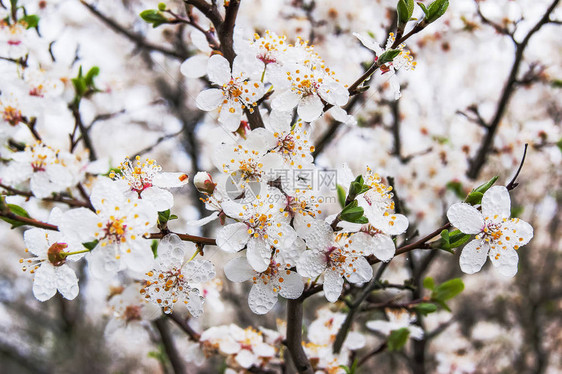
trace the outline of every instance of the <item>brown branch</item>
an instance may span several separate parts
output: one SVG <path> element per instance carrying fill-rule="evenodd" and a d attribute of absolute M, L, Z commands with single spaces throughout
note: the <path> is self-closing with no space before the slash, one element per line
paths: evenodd
<path fill-rule="evenodd" d="M 216 240 L 212 238 L 203 237 L 185 234 L 176 233 L 170 232 L 162 232 L 158 233 L 151 233 L 146 239 L 161 239 L 165 236 L 171 233 L 176 234 L 180 239 L 184 241 L 188 241 L 205 245 L 216 245 Z"/>
<path fill-rule="evenodd" d="M 186 373 L 186 370 L 184 362 L 176 348 L 174 341 L 169 329 L 166 319 L 160 318 L 153 322 L 159 332 L 161 339 L 163 345 L 168 358 L 173 368 L 175 374 L 182 374 Z"/>
<path fill-rule="evenodd" d="M 488 154 L 492 147 L 494 137 L 501 121 L 507 109 L 509 101 L 517 85 L 517 75 L 523 59 L 524 52 L 532 36 L 541 29 L 542 26 L 549 22 L 550 15 L 556 7 L 560 0 L 554 0 L 544 13 L 542 17 L 528 33 L 520 43 L 516 41 L 516 47 L 515 58 L 509 75 L 504 87 L 493 118 L 489 124 L 486 134 L 482 141 L 475 157 L 470 161 L 470 165 L 467 171 L 467 177 L 474 179 L 478 178 L 480 172 L 486 161 Z"/>
<path fill-rule="evenodd" d="M 293 300 L 288 300 L 287 307 L 287 329 L 286 333 L 287 339 L 286 340 L 287 347 L 293 362 L 297 370 L 301 374 L 313 374 L 314 372 L 309 360 L 304 351 L 302 344 L 302 331 L 303 309 L 303 297 Z"/>
<path fill-rule="evenodd" d="M 49 230 L 58 231 L 58 227 L 57 226 L 30 218 L 17 215 L 6 209 L 0 211 L 0 217 L 4 217 L 12 220 L 20 222 L 26 225 L 32 226 Z"/>
<path fill-rule="evenodd" d="M 362 358 L 358 361 L 357 367 L 359 367 L 366 363 L 369 359 L 375 356 L 380 353 L 385 352 L 383 351 L 387 348 L 387 344 L 386 342 L 381 345 L 381 346 L 367 354 Z"/>
<path fill-rule="evenodd" d="M 172 313 L 173 314 L 167 314 L 166 316 L 171 320 L 190 337 L 192 341 L 198 342 L 200 338 L 200 334 L 198 333 L 189 326 L 188 321 L 187 319 L 181 317 L 176 314 Z"/>
<path fill-rule="evenodd" d="M 89 208 L 90 206 L 89 202 L 86 202 L 75 199 L 67 199 L 60 195 L 54 195 L 56 196 L 45 198 L 40 199 L 44 201 L 54 202 L 58 202 L 66 204 L 70 206 L 77 207 L 85 207 Z M 4 189 L 14 195 L 24 196 L 28 198 L 35 197 L 32 192 L 22 191 L 0 183 L 0 188 Z"/>
<path fill-rule="evenodd" d="M 85 126 L 82 120 L 79 108 L 79 101 L 73 101 L 68 107 L 71 111 L 73 115 L 75 122 L 75 128 L 79 128 L 81 135 L 81 139 L 83 140 L 85 148 L 87 148 L 89 152 L 89 157 L 90 161 L 95 161 L 97 158 L 93 145 L 92 141 L 89 135 L 88 129 Z"/>

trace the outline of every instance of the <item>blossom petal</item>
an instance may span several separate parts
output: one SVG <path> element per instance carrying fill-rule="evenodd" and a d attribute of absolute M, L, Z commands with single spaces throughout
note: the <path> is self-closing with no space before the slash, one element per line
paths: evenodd
<path fill-rule="evenodd" d="M 256 272 L 261 272 L 265 271 L 269 267 L 271 254 L 271 249 L 269 245 L 262 239 L 251 239 L 248 243 L 246 256 L 247 255 L 248 262 Z"/>
<path fill-rule="evenodd" d="M 248 369 L 253 365 L 259 361 L 257 356 L 249 350 L 247 349 L 243 349 L 235 356 L 235 360 L 243 369 Z M 266 314 L 264 313 L 256 313 L 259 314 Z"/>
<path fill-rule="evenodd" d="M 38 228 L 31 228 L 33 229 L 26 230 L 24 234 L 24 242 L 28 250 L 35 255 L 41 257 L 46 257 L 48 249 L 49 249 L 48 234 L 46 231 Z"/>
<path fill-rule="evenodd" d="M 223 91 L 219 89 L 212 88 L 203 91 L 199 93 L 196 99 L 196 104 L 199 109 L 206 111 L 211 111 L 217 108 L 223 102 L 224 98 Z"/>
<path fill-rule="evenodd" d="M 277 293 L 273 291 L 273 287 L 271 282 L 266 285 L 258 282 L 252 286 L 248 298 L 248 303 L 250 308 L 254 313 L 259 314 L 265 314 L 269 312 L 274 306 L 277 302 L 278 297 Z"/>
<path fill-rule="evenodd" d="M 153 179 L 152 183 L 156 186 L 163 188 L 173 188 L 180 187 L 188 183 L 188 177 L 185 173 L 175 172 L 162 172 L 156 174 Z"/>
<path fill-rule="evenodd" d="M 128 268 L 136 272 L 144 273 L 148 271 L 153 267 L 154 259 L 154 255 L 151 248 L 148 240 L 143 239 L 139 239 L 134 241 L 130 244 L 131 248 L 130 252 L 126 249 L 122 249 L 122 253 L 123 259 Z"/>
<path fill-rule="evenodd" d="M 321 274 L 326 267 L 326 255 L 321 252 L 313 250 L 307 250 L 302 254 L 297 263 L 297 270 L 300 275 L 307 278 L 314 278 Z"/>
<path fill-rule="evenodd" d="M 187 280 L 197 284 L 208 282 L 216 276 L 216 272 L 213 263 L 207 260 L 194 259 L 194 260 L 188 262 L 183 266 L 182 271 Z"/>
<path fill-rule="evenodd" d="M 357 257 L 354 262 L 355 271 L 351 272 L 346 275 L 346 279 L 351 283 L 358 284 L 364 283 L 370 280 L 373 275 L 373 271 L 371 266 L 365 257 Z"/>
<path fill-rule="evenodd" d="M 256 273 L 250 265 L 245 257 L 238 257 L 231 260 L 226 264 L 224 268 L 224 272 L 226 276 L 230 281 L 235 282 L 243 282 L 248 280 L 253 277 Z"/>
<path fill-rule="evenodd" d="M 209 59 L 208 55 L 196 55 L 189 58 L 184 61 L 180 66 L 180 72 L 188 78 L 199 78 L 204 76 L 207 72 L 207 67 Z"/>
<path fill-rule="evenodd" d="M 45 301 L 53 297 L 56 293 L 56 277 L 55 270 L 53 266 L 49 264 L 44 264 L 36 270 L 35 275 L 33 286 L 33 293 L 36 298 L 40 301 Z"/>
<path fill-rule="evenodd" d="M 396 249 L 394 242 L 389 236 L 385 235 L 377 235 L 373 237 L 373 243 L 372 252 L 380 261 L 386 262 L 390 260 L 394 256 Z"/>
<path fill-rule="evenodd" d="M 204 298 L 200 294 L 198 289 L 191 289 L 188 294 L 188 298 L 186 306 L 191 315 L 195 318 L 197 318 L 201 316 L 203 312 L 203 306 Z"/>
<path fill-rule="evenodd" d="M 302 277 L 297 273 L 292 271 L 288 271 L 284 274 L 282 274 L 278 280 L 280 288 L 279 292 L 281 296 L 287 299 L 295 299 L 301 296 L 304 288 L 304 283 Z"/>
<path fill-rule="evenodd" d="M 473 274 L 477 272 L 481 269 L 485 262 L 488 254 L 489 246 L 485 241 L 481 240 L 473 240 L 464 247 L 461 254 L 459 261 L 461 270 L 467 274 Z"/>
<path fill-rule="evenodd" d="M 505 249 L 494 246 L 490 250 L 489 256 L 492 263 L 496 268 L 500 274 L 506 277 L 514 277 L 518 270 L 518 255 L 516 251 L 512 248 L 505 248 Z"/>
<path fill-rule="evenodd" d="M 78 279 L 74 271 L 68 265 L 64 264 L 55 270 L 56 276 L 56 286 L 59 291 L 63 297 L 69 300 L 73 300 L 77 296 L 79 292 Z"/>
<path fill-rule="evenodd" d="M 295 107 L 296 107 L 301 99 L 301 96 L 289 90 L 283 92 L 276 97 L 272 100 L 271 105 L 273 110 L 285 112 L 290 111 Z"/>
<path fill-rule="evenodd" d="M 243 113 L 240 103 L 230 102 L 222 106 L 219 116 L 219 122 L 228 130 L 234 132 L 239 128 Z"/>
<path fill-rule="evenodd" d="M 299 116 L 302 120 L 307 122 L 311 122 L 315 120 L 321 116 L 323 111 L 324 105 L 321 100 L 317 95 L 313 94 L 313 95 L 304 96 L 299 103 L 297 111 Z"/>
<path fill-rule="evenodd" d="M 168 191 L 154 186 L 144 190 L 141 195 L 143 200 L 149 201 L 157 211 L 165 211 L 173 207 L 173 195 Z"/>
<path fill-rule="evenodd" d="M 485 192 L 482 198 L 482 215 L 494 221 L 499 221 L 503 218 L 509 218 L 511 214 L 511 203 L 509 193 L 506 187 L 502 186 L 494 186 Z"/>
<path fill-rule="evenodd" d="M 465 234 L 476 234 L 482 231 L 484 225 L 484 221 L 481 213 L 477 209 L 470 205 L 465 203 L 455 203 L 447 210 L 447 216 L 452 225 Z"/>
<path fill-rule="evenodd" d="M 77 208 L 65 212 L 59 223 L 59 230 L 65 235 L 75 238 L 81 242 L 87 242 L 94 239 L 94 234 L 98 228 L 98 224 L 100 221 L 97 215 L 90 210 L 85 208 Z"/>
<path fill-rule="evenodd" d="M 324 275 L 324 287 L 323 287 L 326 299 L 330 302 L 336 302 L 341 294 L 343 287 L 344 281 L 337 271 L 327 270 Z"/>
<path fill-rule="evenodd" d="M 251 234 L 248 231 L 248 227 L 243 223 L 239 222 L 239 223 L 230 224 L 224 227 L 218 231 L 216 240 L 219 247 L 224 251 L 233 253 L 238 251 L 244 248 L 249 239 Z"/>
<path fill-rule="evenodd" d="M 230 81 L 231 77 L 231 70 L 229 62 L 223 56 L 219 55 L 214 55 L 209 58 L 208 63 L 207 70 L 209 79 L 214 83 L 220 86 L 226 84 Z"/>

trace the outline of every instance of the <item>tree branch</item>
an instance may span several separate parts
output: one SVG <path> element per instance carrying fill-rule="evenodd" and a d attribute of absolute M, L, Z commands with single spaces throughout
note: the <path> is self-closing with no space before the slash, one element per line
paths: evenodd
<path fill-rule="evenodd" d="M 313 374 L 314 372 L 306 354 L 302 346 L 302 330 L 303 308 L 303 297 L 293 300 L 288 300 L 287 307 L 287 329 L 286 333 L 287 339 L 287 347 L 297 371 L 301 374 Z"/>

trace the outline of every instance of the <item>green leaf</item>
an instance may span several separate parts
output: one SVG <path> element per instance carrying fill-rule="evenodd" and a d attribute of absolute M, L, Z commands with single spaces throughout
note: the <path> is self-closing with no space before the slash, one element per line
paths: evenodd
<path fill-rule="evenodd" d="M 431 277 L 426 277 L 423 282 L 423 287 L 430 290 L 434 290 L 435 287 L 435 283 L 433 278 Z"/>
<path fill-rule="evenodd" d="M 404 25 L 409 21 L 412 16 L 414 8 L 414 0 L 399 0 L 397 6 L 398 23 L 403 26 Z"/>
<path fill-rule="evenodd" d="M 27 211 L 23 208 L 17 205 L 13 204 L 8 204 L 6 205 L 9 210 L 9 211 L 18 216 L 29 218 L 31 218 Z M 26 224 L 17 220 L 12 219 L 5 217 L 0 217 L 0 219 L 10 224 L 11 224 L 11 229 L 14 229 L 21 226 L 26 225 Z"/>
<path fill-rule="evenodd" d="M 425 316 L 436 311 L 437 310 L 437 306 L 435 304 L 431 303 L 421 303 L 417 305 L 414 308 L 416 311 Z"/>
<path fill-rule="evenodd" d="M 475 191 L 473 191 L 466 197 L 465 202 L 471 205 L 476 205 L 480 204 L 483 196 L 483 193 Z"/>
<path fill-rule="evenodd" d="M 495 176 L 492 178 L 487 182 L 481 185 L 475 189 L 473 189 L 473 192 L 479 192 L 483 194 L 497 181 L 499 177 L 497 176 Z"/>
<path fill-rule="evenodd" d="M 463 281 L 459 278 L 455 278 L 445 282 L 434 288 L 431 298 L 435 301 L 439 301 L 444 302 L 453 298 L 464 290 L 464 285 Z"/>
<path fill-rule="evenodd" d="M 562 137 L 556 144 L 561 152 L 562 152 Z"/>
<path fill-rule="evenodd" d="M 448 244 L 449 242 L 449 231 L 445 229 L 443 231 L 442 229 L 441 235 L 440 233 L 442 239 Z"/>
<path fill-rule="evenodd" d="M 396 351 L 402 349 L 408 340 L 410 332 L 408 328 L 405 327 L 400 329 L 392 331 L 387 341 L 388 351 Z"/>
<path fill-rule="evenodd" d="M 551 86 L 554 88 L 562 88 L 562 79 L 555 79 L 551 81 Z"/>
<path fill-rule="evenodd" d="M 469 241 L 471 237 L 471 235 L 462 233 L 460 230 L 455 230 L 449 233 L 449 248 L 455 248 L 459 247 L 463 245 Z"/>
<path fill-rule="evenodd" d="M 345 190 L 341 185 L 337 185 L 337 194 L 339 203 L 342 208 L 345 206 L 346 196 Z"/>
<path fill-rule="evenodd" d="M 166 4 L 161 2 L 161 3 L 158 4 L 158 10 L 161 11 L 165 11 L 166 9 Z"/>
<path fill-rule="evenodd" d="M 100 71 L 99 67 L 95 66 L 93 66 L 88 72 L 86 75 L 84 80 L 85 80 L 86 85 L 90 87 L 90 88 L 94 88 L 94 78 L 99 75 Z"/>
<path fill-rule="evenodd" d="M 72 82 L 75 90 L 76 96 L 81 97 L 84 95 L 87 89 L 87 86 L 83 77 L 79 76 L 79 77 L 70 79 Z"/>
<path fill-rule="evenodd" d="M 159 243 L 158 240 L 152 240 L 151 245 L 151 249 L 153 253 L 154 258 L 158 257 L 157 256 L 157 252 L 158 246 Z"/>
<path fill-rule="evenodd" d="M 420 8 L 421 8 L 424 13 L 427 19 L 428 14 L 428 10 L 424 4 L 420 2 L 417 3 Z"/>
<path fill-rule="evenodd" d="M 178 216 L 174 214 L 172 214 L 171 216 L 170 214 L 169 220 L 174 220 L 178 219 Z"/>
<path fill-rule="evenodd" d="M 91 251 L 92 250 L 96 247 L 99 241 L 100 240 L 96 240 L 92 241 L 83 243 L 82 244 L 85 248 Z"/>
<path fill-rule="evenodd" d="M 170 218 L 170 209 L 167 210 L 158 212 L 158 223 L 160 224 L 164 224 L 168 222 Z"/>
<path fill-rule="evenodd" d="M 26 28 L 28 29 L 37 27 L 39 22 L 39 17 L 36 15 L 25 15 L 19 20 L 25 22 L 27 26 Z"/>
<path fill-rule="evenodd" d="M 140 17 L 145 21 L 150 24 L 152 24 L 153 28 L 155 28 L 163 24 L 168 23 L 169 23 L 169 21 L 159 10 L 149 9 L 145 10 L 140 13 Z"/>
<path fill-rule="evenodd" d="M 433 22 L 442 16 L 446 11 L 449 5 L 449 1 L 447 0 L 436 0 L 428 6 L 426 15 L 426 19 L 428 23 L 432 23 Z"/>
<path fill-rule="evenodd" d="M 389 62 L 392 62 L 394 58 L 400 54 L 402 52 L 398 49 L 390 49 L 386 51 L 379 57 L 378 61 L 379 65 L 382 65 Z"/>

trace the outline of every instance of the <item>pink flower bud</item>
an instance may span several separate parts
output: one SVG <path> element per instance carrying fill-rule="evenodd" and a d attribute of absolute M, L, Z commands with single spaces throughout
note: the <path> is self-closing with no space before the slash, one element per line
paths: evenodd
<path fill-rule="evenodd" d="M 214 183 L 211 175 L 207 172 L 198 172 L 194 177 L 193 179 L 195 187 L 201 192 L 203 193 L 212 194 L 216 186 L 216 183 Z"/>

